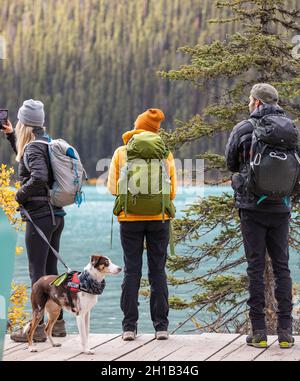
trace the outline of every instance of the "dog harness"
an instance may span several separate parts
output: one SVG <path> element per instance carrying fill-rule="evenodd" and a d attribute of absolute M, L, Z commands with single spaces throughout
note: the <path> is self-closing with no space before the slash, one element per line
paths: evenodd
<path fill-rule="evenodd" d="M 62 274 L 51 283 L 51 285 L 58 286 L 62 285 L 66 290 L 67 295 L 69 303 L 73 312 L 76 312 L 72 296 L 72 294 L 80 292 L 85 292 L 94 295 L 101 295 L 105 289 L 106 283 L 104 279 L 100 282 L 91 277 L 91 276 L 88 272 L 84 270 L 83 272 L 78 272 L 74 271 L 67 273 Z"/>
<path fill-rule="evenodd" d="M 78 293 L 80 290 L 80 281 L 78 276 L 78 272 L 71 272 L 73 273 L 71 278 L 68 282 L 68 278 L 66 281 L 65 287 L 70 290 L 70 292 Z"/>

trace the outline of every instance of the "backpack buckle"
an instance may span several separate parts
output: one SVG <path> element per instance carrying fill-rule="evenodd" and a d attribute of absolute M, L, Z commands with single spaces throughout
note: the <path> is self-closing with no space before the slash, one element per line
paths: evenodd
<path fill-rule="evenodd" d="M 260 165 L 261 161 L 261 153 L 257 153 L 257 154 L 254 159 L 253 164 L 254 165 L 256 166 Z"/>

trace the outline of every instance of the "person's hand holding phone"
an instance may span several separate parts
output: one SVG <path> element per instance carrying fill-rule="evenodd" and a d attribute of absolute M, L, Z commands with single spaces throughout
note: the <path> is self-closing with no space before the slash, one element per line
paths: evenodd
<path fill-rule="evenodd" d="M 13 133 L 13 127 L 10 121 L 8 119 L 5 124 L 3 123 L 2 122 L 2 127 L 1 132 L 2 130 L 4 134 L 8 134 Z"/>
<path fill-rule="evenodd" d="M 8 119 L 8 110 L 6 109 L 0 109 L 0 130 L 2 130 L 5 134 L 9 134 L 13 132 L 13 128 L 12 125 Z"/>

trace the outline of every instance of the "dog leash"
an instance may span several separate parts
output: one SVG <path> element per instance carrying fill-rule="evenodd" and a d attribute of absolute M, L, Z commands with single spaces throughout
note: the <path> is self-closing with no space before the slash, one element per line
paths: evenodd
<path fill-rule="evenodd" d="M 53 253 L 61 263 L 67 270 L 68 273 L 72 271 L 70 267 L 65 263 L 63 259 L 58 252 L 49 242 L 43 231 L 34 223 L 30 215 L 26 209 L 22 206 L 20 206 L 19 209 L 26 217 L 31 223 L 34 227 L 40 236 L 46 243 L 52 251 Z"/>

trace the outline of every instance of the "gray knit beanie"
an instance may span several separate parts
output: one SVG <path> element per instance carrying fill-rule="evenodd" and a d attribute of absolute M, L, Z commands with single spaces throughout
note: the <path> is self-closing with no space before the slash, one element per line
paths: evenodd
<path fill-rule="evenodd" d="M 258 83 L 253 86 L 251 91 L 250 93 L 255 99 L 259 100 L 263 103 L 270 104 L 275 104 L 277 103 L 279 98 L 278 91 L 272 85 L 265 83 Z"/>
<path fill-rule="evenodd" d="M 44 109 L 44 104 L 40 101 L 38 101 L 30 99 L 25 101 L 24 102 L 21 108 L 19 109 L 17 117 L 21 123 L 28 126 L 35 127 L 43 127 L 44 125 L 45 116 Z"/>

